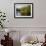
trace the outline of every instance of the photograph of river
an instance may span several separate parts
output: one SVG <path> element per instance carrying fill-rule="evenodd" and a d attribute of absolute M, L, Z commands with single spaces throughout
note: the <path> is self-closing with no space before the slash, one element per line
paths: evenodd
<path fill-rule="evenodd" d="M 18 3 L 16 4 L 15 5 L 15 17 L 32 17 L 33 7 L 32 9 L 32 4 L 30 3 L 24 3 L 26 4 L 22 3 Z"/>

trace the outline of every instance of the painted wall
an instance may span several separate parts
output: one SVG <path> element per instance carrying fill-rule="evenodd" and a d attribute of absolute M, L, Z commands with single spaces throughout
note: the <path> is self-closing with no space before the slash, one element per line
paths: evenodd
<path fill-rule="evenodd" d="M 5 23 L 5 27 L 8 27 L 9 30 L 9 27 L 14 27 L 14 28 L 10 28 L 11 29 L 15 30 L 15 31 L 22 31 L 20 32 L 20 36 L 23 35 L 26 33 L 27 34 L 28 32 L 31 32 L 31 31 L 46 31 L 46 5 L 45 4 L 46 4 L 46 0 L 0 0 L 0 10 L 1 10 L 6 13 L 7 19 Z M 23 3 L 26 2 L 26 3 L 33 3 L 34 5 L 33 7 L 35 7 L 33 8 L 34 11 L 33 12 L 34 12 L 34 18 L 14 18 L 14 3 Z M 18 28 L 15 28 L 15 27 L 18 27 Z M 23 31 L 26 31 L 26 32 L 23 32 Z M 17 34 L 16 35 L 17 36 Z M 9 21 L 9 22 L 8 22 Z M 20 27 L 20 28 L 19 27 Z M 46 32 L 45 33 L 46 33 Z M 18 40 L 18 39 L 17 40 Z"/>
<path fill-rule="evenodd" d="M 8 27 L 46 27 L 46 7 L 45 3 L 46 5 L 46 0 L 0 0 L 0 10 L 4 11 L 5 12 L 7 17 L 7 21 L 5 22 L 5 26 Z M 33 3 L 34 4 L 33 9 L 34 14 L 33 12 L 33 14 L 34 18 L 14 18 L 14 3 L 25 3 L 23 2 L 28 3 Z M 8 21 L 9 19 L 9 23 Z"/>

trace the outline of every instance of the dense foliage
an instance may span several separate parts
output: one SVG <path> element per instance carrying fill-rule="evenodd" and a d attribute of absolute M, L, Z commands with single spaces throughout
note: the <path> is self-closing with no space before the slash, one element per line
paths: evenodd
<path fill-rule="evenodd" d="M 0 11 L 0 27 L 4 28 L 3 27 L 3 23 L 6 19 L 6 17 L 5 13 Z"/>

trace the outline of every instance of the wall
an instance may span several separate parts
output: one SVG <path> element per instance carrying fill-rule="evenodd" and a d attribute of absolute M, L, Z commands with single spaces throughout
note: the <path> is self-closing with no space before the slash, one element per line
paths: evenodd
<path fill-rule="evenodd" d="M 26 33 L 33 31 L 46 31 L 46 7 L 45 3 L 46 5 L 46 0 L 0 0 L 0 10 L 1 10 L 6 13 L 7 19 L 5 23 L 5 27 L 8 27 L 8 29 L 11 28 L 9 29 L 14 29 L 16 31 L 21 31 L 20 34 L 20 36 L 26 34 L 24 33 L 28 34 Z M 14 18 L 14 3 L 24 3 L 22 2 L 31 3 L 33 2 L 34 6 L 32 7 L 34 7 L 33 10 L 33 14 L 34 18 Z M 25 33 L 22 31 L 27 31 Z M 8 21 L 9 21 L 9 22 L 8 23 Z M 12 28 L 12 27 L 13 27 L 14 28 Z M 45 33 L 46 33 L 46 32 L 45 32 Z"/>
<path fill-rule="evenodd" d="M 46 7 L 45 3 L 46 5 L 46 0 L 0 0 L 0 10 L 4 11 L 6 13 L 7 19 L 8 20 L 10 21 L 6 23 L 5 21 L 6 24 L 4 25 L 7 27 L 46 27 Z M 29 3 L 33 3 L 34 4 L 33 7 L 33 14 L 34 18 L 14 18 L 14 3 L 19 3 L 17 2 L 22 3 L 24 2 Z"/>

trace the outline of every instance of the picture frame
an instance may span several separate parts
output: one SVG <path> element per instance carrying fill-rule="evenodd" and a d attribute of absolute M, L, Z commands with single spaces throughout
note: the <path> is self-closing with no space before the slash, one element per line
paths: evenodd
<path fill-rule="evenodd" d="M 14 18 L 33 18 L 33 3 L 14 3 Z"/>

